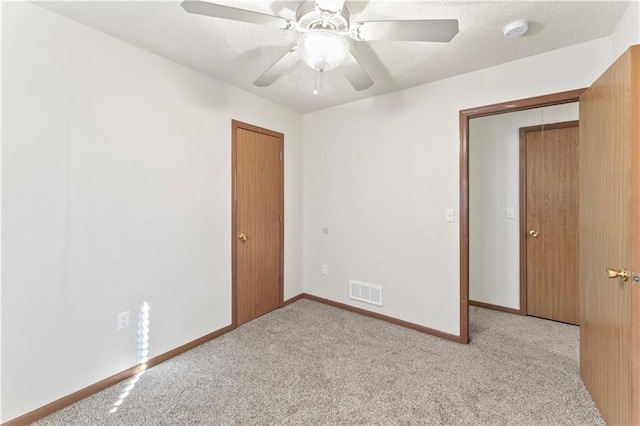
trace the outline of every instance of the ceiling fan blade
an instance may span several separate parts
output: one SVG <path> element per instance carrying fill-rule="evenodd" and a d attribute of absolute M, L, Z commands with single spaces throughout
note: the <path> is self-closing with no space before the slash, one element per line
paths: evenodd
<path fill-rule="evenodd" d="M 231 7 L 209 2 L 194 0 L 184 0 L 181 4 L 185 11 L 194 14 L 209 16 L 230 20 L 258 24 L 287 29 L 290 28 L 290 21 L 281 17 L 248 10 Z"/>
<path fill-rule="evenodd" d="M 294 46 L 268 69 L 253 83 L 255 86 L 264 87 L 269 86 L 274 82 L 282 75 L 296 64 L 301 59 L 297 53 L 297 46 Z"/>
<path fill-rule="evenodd" d="M 458 21 L 454 19 L 449 20 L 413 20 L 391 21 L 373 21 L 357 22 L 352 25 L 351 35 L 354 40 L 363 41 L 379 40 L 398 41 L 441 42 L 449 42 L 458 32 Z"/>
<path fill-rule="evenodd" d="M 343 62 L 338 68 L 354 88 L 357 91 L 365 90 L 373 85 L 373 81 L 364 69 L 352 51 L 347 56 Z"/>

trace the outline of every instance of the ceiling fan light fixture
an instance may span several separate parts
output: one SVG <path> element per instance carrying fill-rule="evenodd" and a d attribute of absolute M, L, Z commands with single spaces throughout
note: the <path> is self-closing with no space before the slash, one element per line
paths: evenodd
<path fill-rule="evenodd" d="M 341 64 L 349 53 L 349 44 L 343 36 L 334 32 L 325 30 L 314 30 L 304 33 L 299 39 L 297 45 L 297 50 L 302 60 L 314 70 L 322 72 L 329 70 L 336 67 Z"/>
<path fill-rule="evenodd" d="M 316 0 L 315 5 L 316 10 L 322 13 L 331 14 L 329 15 L 338 14 L 342 11 L 344 4 L 345 0 Z"/>

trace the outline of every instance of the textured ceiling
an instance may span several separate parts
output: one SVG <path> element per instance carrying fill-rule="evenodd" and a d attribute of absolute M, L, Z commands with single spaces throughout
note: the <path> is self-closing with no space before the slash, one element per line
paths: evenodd
<path fill-rule="evenodd" d="M 337 69 L 325 73 L 322 92 L 313 96 L 314 71 L 300 62 L 269 87 L 256 87 L 251 83 L 296 43 L 297 33 L 263 26 L 189 14 L 180 7 L 180 2 L 137 1 L 91 1 L 37 2 L 38 5 L 257 95 L 304 113 L 437 80 L 610 35 L 627 7 L 629 2 L 596 1 L 398 1 L 346 1 L 353 20 L 458 19 L 460 32 L 450 43 L 385 42 L 356 42 L 355 47 L 363 58 L 362 62 L 375 83 L 371 88 L 357 93 Z M 216 2 L 293 19 L 300 1 L 245 1 L 220 0 Z M 529 33 L 517 39 L 504 39 L 501 30 L 504 25 L 521 17 L 531 21 Z"/>

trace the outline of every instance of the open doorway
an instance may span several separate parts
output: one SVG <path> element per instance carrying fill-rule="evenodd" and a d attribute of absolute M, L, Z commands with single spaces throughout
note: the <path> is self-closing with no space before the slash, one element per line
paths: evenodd
<path fill-rule="evenodd" d="M 469 274 L 470 270 L 469 231 L 469 191 L 470 185 L 469 162 L 470 143 L 474 143 L 470 140 L 470 119 L 491 116 L 517 111 L 524 111 L 533 109 L 573 103 L 578 101 L 579 97 L 585 89 L 576 90 L 498 104 L 491 105 L 460 111 L 461 146 L 460 169 L 460 227 L 460 251 L 460 342 L 469 343 Z"/>
<path fill-rule="evenodd" d="M 470 119 L 469 174 L 469 304 L 485 308 L 521 315 L 529 315 L 574 324 L 578 323 L 578 145 L 578 103 L 570 103 Z"/>

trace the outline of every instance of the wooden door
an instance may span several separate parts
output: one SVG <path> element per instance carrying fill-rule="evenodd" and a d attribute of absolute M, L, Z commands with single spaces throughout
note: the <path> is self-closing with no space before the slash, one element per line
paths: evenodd
<path fill-rule="evenodd" d="M 526 203 L 526 219 L 521 229 L 526 242 L 525 258 L 526 266 L 525 282 L 526 300 L 526 314 L 534 316 L 578 325 L 579 314 L 578 281 L 578 190 L 579 186 L 578 165 L 578 121 L 521 128 L 521 149 L 525 155 Z"/>
<path fill-rule="evenodd" d="M 233 138 L 233 220 L 232 227 L 233 273 L 234 325 L 238 326 L 252 320 L 281 306 L 283 299 L 283 230 L 284 224 L 283 209 L 283 146 L 284 138 L 282 134 L 242 123 L 234 120 L 232 124 Z"/>
<path fill-rule="evenodd" d="M 629 280 L 607 278 L 606 268 L 640 270 L 640 46 L 634 46 L 612 65 L 580 98 L 581 189 L 580 220 L 581 233 L 580 250 L 580 372 L 584 382 L 606 422 L 612 425 L 640 424 L 640 287 Z"/>

